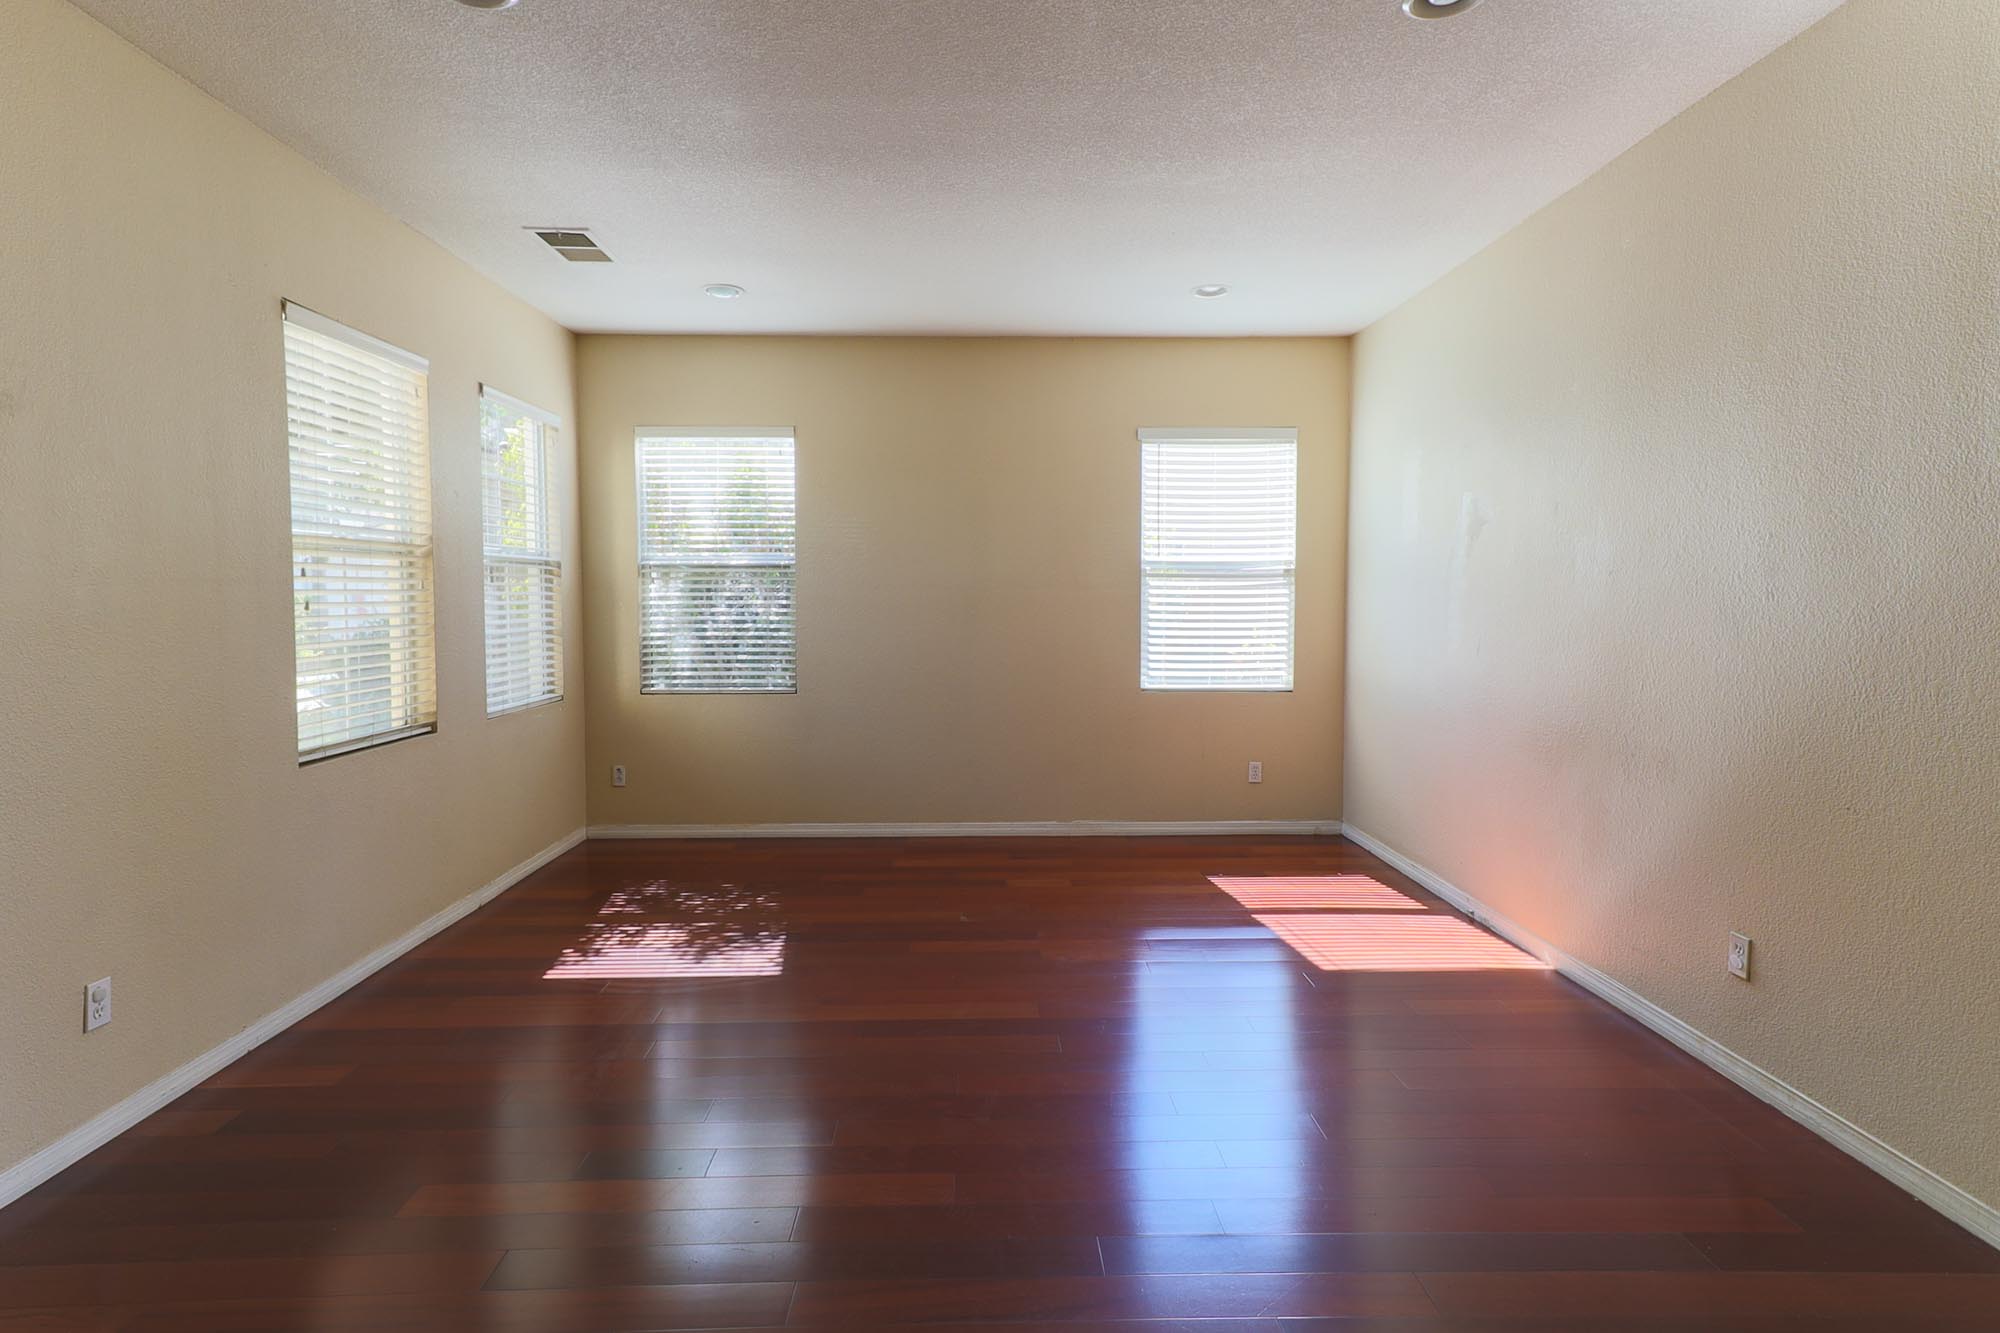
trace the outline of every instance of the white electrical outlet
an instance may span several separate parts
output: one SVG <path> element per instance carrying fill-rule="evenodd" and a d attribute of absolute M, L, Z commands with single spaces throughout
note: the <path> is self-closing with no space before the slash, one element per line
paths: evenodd
<path fill-rule="evenodd" d="M 614 787 L 625 787 L 627 782 L 627 775 L 626 768 L 621 765 L 614 765 L 611 771 L 611 782 Z"/>
<path fill-rule="evenodd" d="M 1749 980 L 1752 940 L 1744 934 L 1731 932 L 1727 960 L 1727 969 L 1732 975 L 1745 980 Z"/>
<path fill-rule="evenodd" d="M 1263 779 L 1263 766 L 1261 761 L 1250 761 L 1248 765 L 1247 782 L 1254 784 L 1261 783 Z"/>
<path fill-rule="evenodd" d="M 108 1024 L 112 1017 L 112 979 L 107 977 L 89 984 L 86 988 L 85 1032 L 93 1031 Z"/>

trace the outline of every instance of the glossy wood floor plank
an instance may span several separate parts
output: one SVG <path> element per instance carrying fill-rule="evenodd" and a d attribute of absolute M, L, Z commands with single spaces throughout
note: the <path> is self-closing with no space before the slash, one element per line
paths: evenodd
<path fill-rule="evenodd" d="M 575 850 L 0 1214 L 0 1330 L 531 1330 L 901 1328 L 1022 1333 L 1796 1333 L 1807 1330 L 2000 1328 L 2000 1256 L 1620 1015 L 1479 935 L 1406 879 L 1341 839 L 594 842 Z"/>

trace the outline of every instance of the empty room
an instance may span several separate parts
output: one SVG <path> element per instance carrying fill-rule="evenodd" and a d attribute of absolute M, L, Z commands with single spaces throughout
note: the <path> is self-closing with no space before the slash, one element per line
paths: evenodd
<path fill-rule="evenodd" d="M 2000 1322 L 2000 268 L 2000 2 L 1939 0 L 0 0 L 0 1329 L 47 1333 L 933 1329 L 979 1333 L 1968 1333 Z"/>

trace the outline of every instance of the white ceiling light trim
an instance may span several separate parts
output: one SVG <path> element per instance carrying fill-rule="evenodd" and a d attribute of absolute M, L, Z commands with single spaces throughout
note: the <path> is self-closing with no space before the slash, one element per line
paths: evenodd
<path fill-rule="evenodd" d="M 1403 11 L 1412 18 L 1423 19 L 1440 19 L 1454 17 L 1474 9 L 1481 0 L 1403 0 Z"/>

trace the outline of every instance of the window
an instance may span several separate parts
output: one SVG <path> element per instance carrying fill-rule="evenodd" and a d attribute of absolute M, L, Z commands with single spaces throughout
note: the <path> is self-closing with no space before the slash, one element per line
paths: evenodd
<path fill-rule="evenodd" d="M 1290 690 L 1293 682 L 1294 583 L 1296 551 L 1296 432 L 1292 430 L 1142 430 L 1142 610 L 1141 685 L 1148 690 Z"/>
<path fill-rule="evenodd" d="M 483 386 L 481 408 L 481 441 L 487 713 L 491 716 L 561 699 L 563 687 L 562 607 L 562 542 L 551 483 L 550 443 L 558 424 L 554 416 Z"/>
<path fill-rule="evenodd" d="M 788 692 L 796 690 L 794 599 L 796 521 L 793 436 L 790 429 L 640 430 L 637 438 L 641 601 L 641 692 Z"/>
<path fill-rule="evenodd" d="M 436 700 L 426 361 L 287 302 L 284 327 L 292 525 L 298 750 L 303 762 L 436 729 Z"/>

